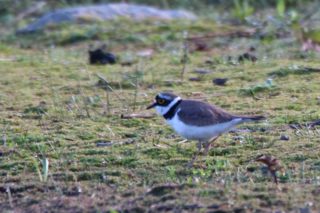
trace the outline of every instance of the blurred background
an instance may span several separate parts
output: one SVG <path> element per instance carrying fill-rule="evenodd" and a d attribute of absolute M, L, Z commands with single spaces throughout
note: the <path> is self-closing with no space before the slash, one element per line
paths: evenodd
<path fill-rule="evenodd" d="M 182 9 L 190 12 L 184 15 L 193 15 L 199 20 L 206 20 L 212 23 L 229 25 L 243 25 L 253 27 L 259 30 L 259 34 L 254 34 L 259 37 L 267 38 L 292 33 L 301 42 L 309 40 L 309 44 L 305 43 L 305 48 L 314 48 L 311 46 L 319 42 L 320 38 L 318 29 L 315 29 L 319 20 L 319 1 L 309 0 L 235 0 L 231 1 L 213 0 L 174 0 L 170 1 L 166 0 L 157 1 L 147 0 L 116 1 L 102 0 L 55 0 L 40 1 L 32 0 L 1 0 L 0 7 L 0 39 L 5 42 L 9 42 L 14 43 L 21 39 L 23 40 L 18 43 L 23 47 L 30 47 L 26 37 L 16 37 L 16 34 L 30 32 L 36 29 L 41 31 L 48 30 L 55 30 L 54 26 L 67 22 L 81 24 L 95 24 L 91 28 L 80 32 L 74 29 L 73 34 L 69 36 L 60 34 L 47 39 L 43 39 L 38 38 L 48 45 L 57 44 L 66 44 L 86 40 L 106 39 L 107 38 L 100 34 L 105 32 L 101 23 L 101 13 L 114 13 L 117 17 L 102 17 L 103 20 L 113 20 L 120 17 L 129 17 L 137 20 L 140 19 L 133 17 L 140 13 L 146 19 L 151 16 L 157 18 L 155 14 L 160 14 L 162 10 L 175 9 L 179 10 Z M 96 12 L 88 11 L 84 11 L 73 20 L 65 14 L 49 18 L 50 12 L 57 11 L 64 8 L 74 8 L 82 5 L 82 9 L 90 5 L 101 5 L 110 3 L 125 3 L 129 5 L 147 5 L 151 8 L 131 8 L 126 10 L 122 10 L 123 6 L 119 5 L 111 10 L 103 10 Z M 178 12 L 168 15 L 163 13 L 173 19 L 180 18 Z M 152 11 L 154 8 L 161 9 L 158 11 Z M 39 21 L 33 25 L 29 25 L 37 20 Z M 38 20 L 42 15 L 44 19 Z M 67 38 L 57 38 L 62 36 Z"/>

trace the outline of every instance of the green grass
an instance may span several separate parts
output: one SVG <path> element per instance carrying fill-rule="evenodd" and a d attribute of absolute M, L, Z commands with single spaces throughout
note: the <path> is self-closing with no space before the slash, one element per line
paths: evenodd
<path fill-rule="evenodd" d="M 219 39 L 208 39 L 208 45 L 213 48 L 208 52 L 190 52 L 184 81 L 180 82 L 182 47 L 182 30 L 188 30 L 190 35 L 201 35 L 218 30 L 228 30 L 232 27 L 220 27 L 207 21 L 193 22 L 156 23 L 151 26 L 120 20 L 117 28 L 109 28 L 112 24 L 87 25 L 80 28 L 64 26 L 30 38 L 19 37 L 3 38 L 4 43 L 0 45 L 0 58 L 14 59 L 1 61 L 0 96 L 1 115 L 0 126 L 3 138 L 0 148 L 0 174 L 3 181 L 0 185 L 1 209 L 10 210 L 8 187 L 10 188 L 13 209 L 26 211 L 38 207 L 42 210 L 58 206 L 60 211 L 120 211 L 141 212 L 147 209 L 154 211 L 167 210 L 203 212 L 219 210 L 224 211 L 266 211 L 270 210 L 297 211 L 302 208 L 319 209 L 319 153 L 319 130 L 291 129 L 288 124 L 301 124 L 320 118 L 319 102 L 320 76 L 317 72 L 302 73 L 289 67 L 304 67 L 319 68 L 319 56 L 314 54 L 304 59 L 296 58 L 292 50 L 299 51 L 299 44 L 281 46 L 282 57 L 274 57 L 281 39 L 266 45 L 255 39 L 233 38 L 224 43 L 233 50 L 214 48 Z M 173 132 L 160 116 L 149 119 L 121 119 L 120 114 L 148 112 L 144 109 L 157 93 L 164 90 L 174 92 L 185 98 L 199 98 L 238 114 L 263 114 L 268 117 L 267 121 L 255 124 L 246 124 L 239 127 L 242 131 L 228 133 L 219 138 L 207 157 L 201 156 L 191 170 L 185 166 L 196 150 L 195 142 L 177 143 L 183 140 Z M 87 63 L 87 48 L 92 39 L 106 41 L 112 50 L 121 56 L 132 53 L 137 61 L 131 66 L 112 65 L 102 66 L 92 66 Z M 284 166 L 284 174 L 279 173 L 280 183 L 278 188 L 272 181 L 271 177 L 264 174 L 263 166 L 252 160 L 260 154 L 271 154 L 280 160 Z M 258 58 L 265 56 L 268 60 L 259 60 L 255 63 L 247 62 L 240 64 L 229 63 L 226 59 L 229 55 L 235 58 L 254 43 L 258 45 Z M 38 172 L 43 170 L 41 162 L 45 157 L 50 161 L 47 182 L 40 182 Z M 186 80 L 197 75 L 192 72 L 196 68 L 214 70 L 197 82 Z M 97 86 L 98 79 L 97 74 L 104 76 L 114 90 L 108 92 Z M 151 58 L 139 58 L 134 52 L 151 47 L 155 53 Z M 226 87 L 212 85 L 212 79 L 217 77 L 230 78 Z M 289 135 L 290 141 L 283 141 L 279 139 L 282 134 Z M 110 142 L 111 146 L 96 146 L 101 142 Z M 272 78 L 273 87 L 265 83 L 268 78 Z M 58 46 L 50 47 L 51 42 Z M 209 59 L 213 63 L 204 63 Z"/>

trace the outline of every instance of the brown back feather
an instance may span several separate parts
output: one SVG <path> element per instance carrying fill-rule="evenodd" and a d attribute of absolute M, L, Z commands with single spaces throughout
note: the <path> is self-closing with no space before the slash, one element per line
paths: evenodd
<path fill-rule="evenodd" d="M 210 104 L 203 102 L 192 100 L 183 100 L 180 104 L 177 110 L 179 111 L 178 113 L 180 120 L 187 124 L 191 125 L 200 126 L 212 125 L 220 123 L 228 122 L 237 117 L 227 112 L 222 109 Z"/>

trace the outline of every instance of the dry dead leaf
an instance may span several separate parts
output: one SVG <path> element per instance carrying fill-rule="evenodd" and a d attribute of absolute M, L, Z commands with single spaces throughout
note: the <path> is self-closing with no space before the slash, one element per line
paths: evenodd
<path fill-rule="evenodd" d="M 278 184 L 278 182 L 276 174 L 277 171 L 281 171 L 283 168 L 279 160 L 273 156 L 269 155 L 261 155 L 256 158 L 255 161 L 260 162 L 266 165 L 271 174 L 273 178 L 275 183 Z"/>

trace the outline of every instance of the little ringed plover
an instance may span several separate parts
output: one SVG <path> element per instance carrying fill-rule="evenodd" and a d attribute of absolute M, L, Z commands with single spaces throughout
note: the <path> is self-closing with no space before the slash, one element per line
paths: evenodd
<path fill-rule="evenodd" d="M 178 96 L 171 93 L 167 93 L 163 92 L 156 95 L 155 100 L 147 109 L 155 108 L 158 113 L 164 117 L 169 125 L 182 137 L 189 140 L 198 140 L 198 151 L 189 164 L 191 167 L 202 147 L 204 147 L 204 156 L 208 153 L 211 144 L 222 134 L 229 131 L 238 124 L 251 121 L 258 121 L 266 118 L 263 116 L 236 115 L 229 113 L 222 109 L 204 102 L 195 100 L 185 100 Z"/>

